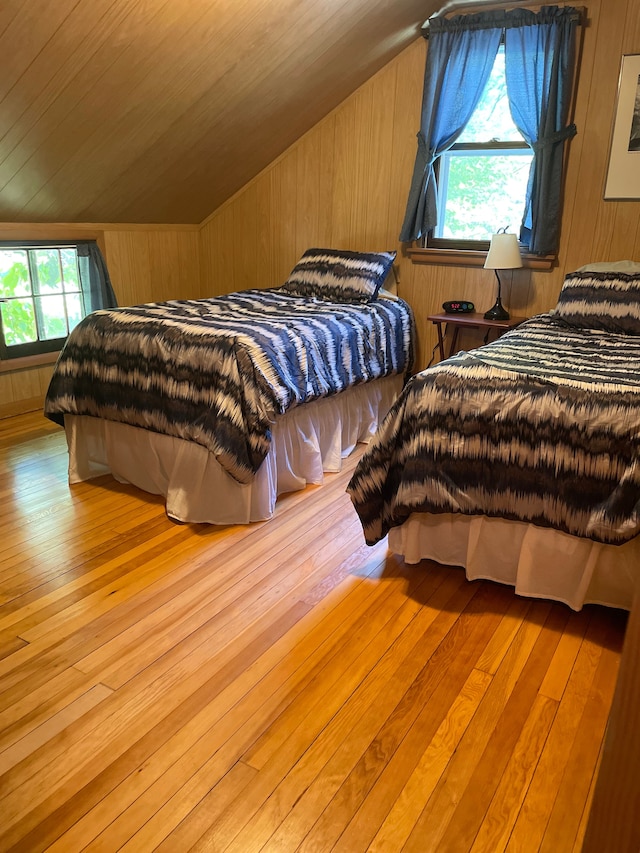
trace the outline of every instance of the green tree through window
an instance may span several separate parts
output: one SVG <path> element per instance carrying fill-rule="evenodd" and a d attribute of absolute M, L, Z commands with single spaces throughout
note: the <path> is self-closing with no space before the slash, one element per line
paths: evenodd
<path fill-rule="evenodd" d="M 33 247 L 0 247 L 0 287 L 1 357 L 12 357 L 40 352 L 55 351 L 86 313 L 79 279 L 77 252 L 74 247 Z"/>
<path fill-rule="evenodd" d="M 437 243 L 444 241 L 487 241 L 501 227 L 518 234 L 524 211 L 527 185 L 533 153 L 515 126 L 510 113 L 507 97 L 503 46 L 501 47 L 481 99 L 464 131 L 453 146 L 438 159 L 438 223 L 433 235 Z"/>

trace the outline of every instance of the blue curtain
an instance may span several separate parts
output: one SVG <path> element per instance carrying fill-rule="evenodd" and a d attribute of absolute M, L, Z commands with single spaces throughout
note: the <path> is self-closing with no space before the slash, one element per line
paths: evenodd
<path fill-rule="evenodd" d="M 488 13 L 432 19 L 429 25 L 429 45 L 427 56 L 418 146 L 405 217 L 400 236 L 401 242 L 419 239 L 437 224 L 436 196 L 437 192 L 434 163 L 438 156 L 448 149 L 460 135 L 476 107 L 492 69 L 503 32 L 503 13 Z M 497 25 L 491 25 L 494 18 Z"/>
<path fill-rule="evenodd" d="M 470 15 L 429 19 L 429 40 L 418 147 L 405 217 L 400 236 L 400 241 L 413 241 L 425 235 L 437 225 L 435 160 L 456 141 L 477 105 L 492 68 L 501 38 L 505 37 L 505 70 L 508 96 L 513 120 L 534 153 L 530 174 L 520 240 L 532 253 L 547 254 L 557 251 L 559 238 L 564 141 L 576 133 L 575 125 L 566 126 L 573 83 L 575 28 L 580 22 L 580 13 L 573 7 L 548 6 L 535 13 L 526 9 L 486 11 Z"/>
<path fill-rule="evenodd" d="M 567 125 L 573 80 L 575 32 L 579 17 L 575 8 L 544 7 L 538 14 L 522 9 L 507 13 L 507 28 L 505 34 L 505 72 L 510 109 L 514 122 L 534 152 L 527 192 L 526 207 L 519 239 L 533 254 L 548 254 L 557 252 L 560 232 L 562 178 L 565 141 L 577 133 L 574 124 Z"/>
<path fill-rule="evenodd" d="M 117 300 L 110 279 L 104 258 L 96 242 L 91 241 L 76 242 L 81 287 L 83 294 L 87 313 L 103 308 L 112 308 L 117 307 Z"/>

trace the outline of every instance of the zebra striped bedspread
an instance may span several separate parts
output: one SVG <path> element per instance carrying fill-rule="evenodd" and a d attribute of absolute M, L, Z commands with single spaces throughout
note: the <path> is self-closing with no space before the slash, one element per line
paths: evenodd
<path fill-rule="evenodd" d="M 239 482 L 249 482 L 269 451 L 273 418 L 300 403 L 340 392 L 347 387 L 389 375 L 409 373 L 413 355 L 413 318 L 407 302 L 382 298 L 368 304 L 346 304 L 293 296 L 274 290 L 251 290 L 203 300 L 177 301 L 93 312 L 72 331 L 57 363 L 45 401 L 45 415 L 62 425 L 65 413 L 105 418 L 192 441 L 207 447 L 225 469 Z"/>
<path fill-rule="evenodd" d="M 360 461 L 347 489 L 362 523 L 367 543 L 374 544 L 413 512 L 480 514 L 524 521 L 606 543 L 620 544 L 640 533 L 640 336 L 576 328 L 541 314 L 491 344 L 452 357 L 412 377 Z"/>

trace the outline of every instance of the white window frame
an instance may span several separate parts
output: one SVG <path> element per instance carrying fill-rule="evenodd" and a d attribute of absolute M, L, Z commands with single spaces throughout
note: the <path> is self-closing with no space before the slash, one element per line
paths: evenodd
<path fill-rule="evenodd" d="M 475 245 L 479 243 L 489 245 L 489 241 L 477 241 L 460 238 L 448 238 L 441 235 L 445 224 L 450 164 L 452 157 L 505 156 L 520 156 L 525 152 L 532 150 L 526 142 L 518 143 L 511 141 L 502 143 L 493 142 L 487 143 L 469 143 L 455 144 L 439 157 L 437 175 L 438 186 L 437 193 L 437 215 L 438 223 L 428 244 L 433 245 L 435 241 L 441 246 L 467 246 L 471 244 Z M 514 231 L 516 227 L 513 223 L 509 223 Z M 505 225 L 505 223 L 498 223 L 496 227 Z"/>

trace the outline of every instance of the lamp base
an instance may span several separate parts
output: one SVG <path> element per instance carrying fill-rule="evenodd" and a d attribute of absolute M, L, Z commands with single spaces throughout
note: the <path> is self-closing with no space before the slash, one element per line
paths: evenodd
<path fill-rule="evenodd" d="M 490 320 L 509 320 L 510 316 L 509 314 L 502 304 L 500 297 L 499 295 L 493 307 L 484 314 L 484 318 Z"/>

